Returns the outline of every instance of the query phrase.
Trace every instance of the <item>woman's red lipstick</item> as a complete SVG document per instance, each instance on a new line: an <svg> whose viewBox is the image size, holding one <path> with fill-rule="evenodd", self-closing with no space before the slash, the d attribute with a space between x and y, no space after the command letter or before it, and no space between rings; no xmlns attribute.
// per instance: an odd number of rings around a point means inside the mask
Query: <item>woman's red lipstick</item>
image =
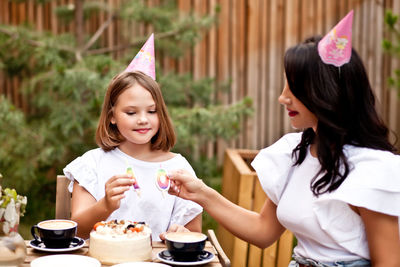
<svg viewBox="0 0 400 267"><path fill-rule="evenodd" d="M287 109L288 111L288 115L291 117L293 117L297 115L299 113L296 111L292 111L294 110Z"/></svg>

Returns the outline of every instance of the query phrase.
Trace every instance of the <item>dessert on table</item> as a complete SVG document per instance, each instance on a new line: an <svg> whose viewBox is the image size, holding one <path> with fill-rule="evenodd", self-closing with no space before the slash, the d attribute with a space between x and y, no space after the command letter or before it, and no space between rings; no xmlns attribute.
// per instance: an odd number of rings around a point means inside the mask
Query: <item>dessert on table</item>
<svg viewBox="0 0 400 267"><path fill-rule="evenodd" d="M143 222L135 222L127 220L113 220L106 222L102 221L95 224L93 230L90 234L89 252L89 256L94 257L104 264L115 264L134 261L152 261L151 228Z"/></svg>

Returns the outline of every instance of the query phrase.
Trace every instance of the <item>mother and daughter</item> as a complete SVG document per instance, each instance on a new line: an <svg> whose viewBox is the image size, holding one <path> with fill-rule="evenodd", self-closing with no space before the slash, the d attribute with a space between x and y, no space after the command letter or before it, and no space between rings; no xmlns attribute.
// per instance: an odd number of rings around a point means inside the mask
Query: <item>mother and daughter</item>
<svg viewBox="0 0 400 267"><path fill-rule="evenodd" d="M107 92L96 136L100 148L88 152L68 165L63 172L73 181L72 218L80 223L82 233L88 234L94 222L108 218L141 217L160 235L164 231L188 230L201 231L201 206L224 227L243 240L263 248L267 247L277 240L286 228L292 231L298 240L290 266L296 267L309 266L340 266L345 267L368 266L400 267L400 239L398 218L400 214L400 157L388 137L389 131L375 109L375 99L363 63L355 50L351 46L352 11L324 38L312 37L286 51L284 61L286 81L285 86L278 100L287 109L292 127L301 131L287 134L271 146L261 150L252 163L262 186L268 197L260 212L249 211L231 202L197 178L189 164L179 155L168 152L176 139L169 137L173 132L158 85L143 73L129 71L119 75L111 82ZM170 198L164 200L151 188L152 172L161 164L168 169L172 184L169 190ZM138 197L132 189L132 177L123 173L127 162L134 164L135 174L142 191L142 197ZM154 228L160 221L165 220L161 227ZM86 219L83 215L89 212L92 216ZM163 211L165 218L156 213ZM168 211L161 207L168 204Z"/></svg>

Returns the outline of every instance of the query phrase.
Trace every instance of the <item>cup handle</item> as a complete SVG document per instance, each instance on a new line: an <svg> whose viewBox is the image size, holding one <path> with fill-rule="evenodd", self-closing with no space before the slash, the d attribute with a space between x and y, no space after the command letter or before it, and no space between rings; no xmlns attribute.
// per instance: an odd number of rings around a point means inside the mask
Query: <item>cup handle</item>
<svg viewBox="0 0 400 267"><path fill-rule="evenodd" d="M33 225L31 228L31 233L34 238L36 241L41 243L41 239L36 235L36 233L35 229L39 228L36 226L38 225Z"/></svg>

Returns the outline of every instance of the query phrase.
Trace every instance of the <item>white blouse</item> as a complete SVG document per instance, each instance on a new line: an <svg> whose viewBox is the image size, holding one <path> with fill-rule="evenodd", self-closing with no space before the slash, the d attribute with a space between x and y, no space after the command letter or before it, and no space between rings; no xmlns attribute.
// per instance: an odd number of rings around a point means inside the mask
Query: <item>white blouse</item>
<svg viewBox="0 0 400 267"><path fill-rule="evenodd" d="M156 187L156 175L159 168L167 170L186 169L194 175L196 174L185 158L179 154L171 159L161 162L149 162L138 160L124 153L117 148L111 151L106 152L99 148L87 152L73 161L64 168L64 173L71 181L69 188L71 193L73 189L73 181L75 180L91 194L97 201L105 196L105 183L113 176L117 174L125 174L128 166L131 166L140 187L140 197L133 188L125 192L125 197L121 201L120 208L114 211L106 220L120 219L146 222L152 230L152 236L153 240L159 240L159 234L167 230L171 224L176 224L185 225L202 212L202 207L191 201L185 200L161 191Z"/></svg>
<svg viewBox="0 0 400 267"><path fill-rule="evenodd" d="M292 151L301 140L301 133L292 133L284 136L274 144L260 151L252 163L252 165L257 172L261 185L268 196L277 206L277 217L281 224L294 233L299 242L294 251L301 256L324 262L340 260L346 261L361 258L370 259L365 230L361 217L350 208L349 204L355 206L394 216L400 216L400 156L389 152L346 145L344 151L350 165L350 173L338 189L331 193L325 193L316 198L312 193L310 186L311 180L319 170L320 166L318 159L313 157L309 151L301 166L293 166Z"/></svg>

